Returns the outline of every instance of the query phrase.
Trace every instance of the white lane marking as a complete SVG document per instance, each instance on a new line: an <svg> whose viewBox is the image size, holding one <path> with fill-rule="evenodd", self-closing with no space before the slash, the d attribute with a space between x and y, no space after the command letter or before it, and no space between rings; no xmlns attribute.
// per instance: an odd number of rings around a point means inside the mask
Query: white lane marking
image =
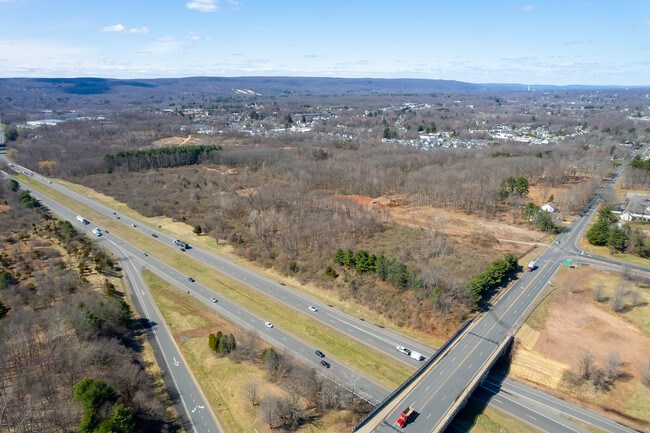
<svg viewBox="0 0 650 433"><path fill-rule="evenodd" d="M427 417L426 419L429 419L431 417L432 413L430 413Z"/></svg>
<svg viewBox="0 0 650 433"><path fill-rule="evenodd" d="M430 385L428 385L425 389L425 393L430 387Z"/></svg>
<svg viewBox="0 0 650 433"><path fill-rule="evenodd" d="M173 362L175 366L179 366L179 360L178 362L174 356L173 358Z"/></svg>

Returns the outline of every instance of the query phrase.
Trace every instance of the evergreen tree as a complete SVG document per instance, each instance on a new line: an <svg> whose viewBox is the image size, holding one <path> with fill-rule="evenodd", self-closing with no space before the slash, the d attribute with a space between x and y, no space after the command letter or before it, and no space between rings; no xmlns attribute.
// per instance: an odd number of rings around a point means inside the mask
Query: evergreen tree
<svg viewBox="0 0 650 433"><path fill-rule="evenodd" d="M344 261L344 257L345 255L344 251L340 248L338 248L335 253L334 258L334 262L337 264L343 265Z"/></svg>

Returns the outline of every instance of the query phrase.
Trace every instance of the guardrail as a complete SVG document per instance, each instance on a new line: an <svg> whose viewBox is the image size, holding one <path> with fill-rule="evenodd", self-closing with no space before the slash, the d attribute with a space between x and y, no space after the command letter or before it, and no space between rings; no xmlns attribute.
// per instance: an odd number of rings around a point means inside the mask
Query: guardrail
<svg viewBox="0 0 650 433"><path fill-rule="evenodd" d="M514 332L511 331L497 349L483 364L477 373L481 372L480 374L476 374L471 382L457 398L433 431L433 433L438 433L443 432L453 419L458 411L464 406L466 402L477 387L478 387L486 373L482 372L488 372L509 346L513 340L514 336Z"/></svg>
<svg viewBox="0 0 650 433"><path fill-rule="evenodd" d="M359 422L352 431L353 433L357 431L362 427L379 412L391 401L405 389L439 358L445 351L455 340L473 321L477 317L478 313L460 327L453 336L448 339L418 370L396 389L392 392Z"/></svg>

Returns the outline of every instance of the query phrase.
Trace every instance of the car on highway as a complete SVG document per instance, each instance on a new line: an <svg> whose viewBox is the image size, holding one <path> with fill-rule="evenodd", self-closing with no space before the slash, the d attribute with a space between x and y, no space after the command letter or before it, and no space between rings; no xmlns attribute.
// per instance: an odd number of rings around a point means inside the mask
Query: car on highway
<svg viewBox="0 0 650 433"><path fill-rule="evenodd" d="M181 253L182 252L185 252L185 249L184 248L180 248Z"/></svg>
<svg viewBox="0 0 650 433"><path fill-rule="evenodd" d="M144 257L147 257L148 255L149 254L145 252L143 253Z"/></svg>
<svg viewBox="0 0 650 433"><path fill-rule="evenodd" d="M138 226L134 223L132 223L131 226L135 228L136 227Z"/></svg>
<svg viewBox="0 0 650 433"><path fill-rule="evenodd" d="M273 328L274 325L270 322L265 322L265 326L269 328Z"/></svg>
<svg viewBox="0 0 650 433"><path fill-rule="evenodd" d="M117 219L121 219L120 216L116 216Z"/></svg>
<svg viewBox="0 0 650 433"><path fill-rule="evenodd" d="M188 277L188 281L191 282L195 282L195 281L192 277Z"/></svg>
<svg viewBox="0 0 650 433"><path fill-rule="evenodd" d="M317 312L318 310L317 308L313 306L309 306L309 310L313 312Z"/></svg>
<svg viewBox="0 0 650 433"><path fill-rule="evenodd" d="M405 355L410 355L411 353L411 351L405 347L401 346L397 346L396 349L402 353L407 354Z"/></svg>
<svg viewBox="0 0 650 433"><path fill-rule="evenodd" d="M51 179L50 181L48 181L49 184L53 184L52 183Z"/></svg>
<svg viewBox="0 0 650 433"><path fill-rule="evenodd" d="M113 215L117 215L117 213L116 212L112 212Z"/></svg>
<svg viewBox="0 0 650 433"><path fill-rule="evenodd" d="M317 350L316 349L315 354L318 356L322 358L325 357L325 354L319 350Z"/></svg>
<svg viewBox="0 0 650 433"><path fill-rule="evenodd" d="M210 301L214 303L218 302L217 301L217 300L214 296L210 298Z"/></svg>
<svg viewBox="0 0 650 433"><path fill-rule="evenodd" d="M157 234L153 233L150 235L155 238L159 237L158 236Z"/></svg>
<svg viewBox="0 0 650 433"><path fill-rule="evenodd" d="M321 360L320 364L326 368L330 368L330 364L327 362L323 360Z"/></svg>

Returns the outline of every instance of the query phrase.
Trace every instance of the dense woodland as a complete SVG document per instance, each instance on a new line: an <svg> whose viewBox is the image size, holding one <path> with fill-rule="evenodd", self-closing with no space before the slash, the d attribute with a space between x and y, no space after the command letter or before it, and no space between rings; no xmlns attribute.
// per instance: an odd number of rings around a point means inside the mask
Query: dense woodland
<svg viewBox="0 0 650 433"><path fill-rule="evenodd" d="M17 183L2 181L0 187L0 319L0 430L10 432L109 432L178 431L177 423L168 420L163 402L164 392L147 372L139 354L142 350L142 324L134 319L132 311L114 284L117 273L113 259L83 236L79 235L68 221L55 221L28 193L18 190Z"/></svg>
<svg viewBox="0 0 650 433"><path fill-rule="evenodd" d="M19 131L8 152L13 159L37 171L84 184L124 202L147 216L165 215L201 228L202 233L232 245L236 255L331 291L386 315L398 324L440 334L451 332L476 304L476 296L466 284L503 253L510 252L493 237L483 234L464 241L431 228L416 229L389 223L384 207L366 207L347 196L357 195L389 199L410 206L430 206L491 219L553 232L558 226L528 198L528 186L540 187L544 200L552 198L566 216L582 210L613 166L650 135L639 119L649 114L643 92L585 91L363 95L301 95L289 92L265 96L215 96L193 92L145 97L145 86L137 103L112 95L106 105L96 97L68 96L51 104L64 112L79 100L93 119L71 120L58 126ZM425 151L396 141L417 138L420 134L442 130L461 140L484 140L493 128L522 129L524 136L540 129L555 137L552 144L530 145L507 141L480 148L437 148ZM361 250L405 264L411 273L404 285L394 285L373 274L331 262L337 250ZM202 153L199 161L174 156L153 157L172 149L158 140L175 136L193 138L187 145L213 146L221 150ZM20 108L2 117L12 125L37 116ZM646 182L649 176L636 173L625 181ZM107 155L122 155L130 162L117 165ZM292 127L310 126L308 133L290 132ZM565 191L552 197L551 189L568 185ZM200 128L218 133L198 134Z"/></svg>

